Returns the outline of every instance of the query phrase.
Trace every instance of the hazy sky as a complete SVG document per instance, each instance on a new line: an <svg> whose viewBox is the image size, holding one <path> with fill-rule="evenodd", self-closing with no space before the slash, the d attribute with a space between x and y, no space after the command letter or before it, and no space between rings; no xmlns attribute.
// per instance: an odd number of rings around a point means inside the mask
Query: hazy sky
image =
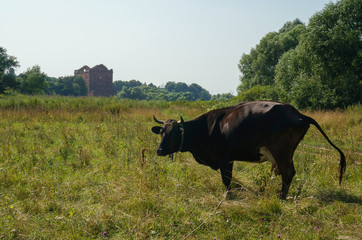
<svg viewBox="0 0 362 240"><path fill-rule="evenodd" d="M236 93L240 74L237 65L243 53L247 53L269 32L279 30L285 22L298 18L307 24L312 15L323 9L330 0L155 0L0 0L0 46L6 48L8 55L16 56L21 66L16 73L20 73L35 65L39 65L48 76L56 77L74 75L74 70L86 65L91 67L101 63L113 70L113 80L127 80L134 79L159 86L169 81L192 83L197 83L212 93Z"/></svg>

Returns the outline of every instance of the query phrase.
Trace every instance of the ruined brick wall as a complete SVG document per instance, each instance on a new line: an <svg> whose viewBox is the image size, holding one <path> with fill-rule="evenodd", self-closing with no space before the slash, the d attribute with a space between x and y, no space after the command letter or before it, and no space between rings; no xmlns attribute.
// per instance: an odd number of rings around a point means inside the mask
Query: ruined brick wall
<svg viewBox="0 0 362 240"><path fill-rule="evenodd" d="M86 85L89 86L89 72L90 68L89 67L85 65L84 67L83 65L83 67L79 69L74 71L74 75L77 76L82 76L85 81Z"/></svg>
<svg viewBox="0 0 362 240"><path fill-rule="evenodd" d="M93 67L94 68L90 68L87 66L85 66L78 70L75 70L75 75L79 75L83 77L88 87L88 96L110 96L115 95L115 91L113 85L113 71L112 69L108 70L104 65L100 64Z"/></svg>

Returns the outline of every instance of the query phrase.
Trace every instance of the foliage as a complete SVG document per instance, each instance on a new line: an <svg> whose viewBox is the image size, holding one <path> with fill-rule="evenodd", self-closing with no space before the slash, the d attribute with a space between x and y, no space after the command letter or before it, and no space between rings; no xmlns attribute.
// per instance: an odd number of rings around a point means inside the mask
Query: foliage
<svg viewBox="0 0 362 240"><path fill-rule="evenodd" d="M218 94L212 95L211 100L214 101L227 101L235 97L234 96L232 93L225 93L223 94Z"/></svg>
<svg viewBox="0 0 362 240"><path fill-rule="evenodd" d="M293 49L298 45L300 36L305 30L305 26L299 19L293 20L295 21L285 23L283 27L277 32L271 32L261 39L260 43L247 54L243 54L238 66L242 74L240 79L241 83L237 90L240 92L247 90L258 85L270 85L274 84L275 68L280 58L283 54L291 49Z"/></svg>
<svg viewBox="0 0 362 240"><path fill-rule="evenodd" d="M251 50L250 54L244 54L240 60L239 67L242 74L241 82L237 90L241 93L258 85L268 85L276 87L279 99L283 102L289 102L300 108L325 109L343 108L360 102L362 90L362 44L361 40L362 32L362 0L342 0L335 3L329 3L322 11L315 14L306 28L299 20L286 23L277 33L273 32L266 35L255 48Z"/></svg>
<svg viewBox="0 0 362 240"><path fill-rule="evenodd" d="M166 82L165 88L157 87L151 83L150 85L143 84L139 81L135 80L129 81L115 81L114 84L115 88L118 92L117 96L121 99L147 100L182 101L210 100L211 96L209 92L197 84L194 83L189 86L185 83Z"/></svg>
<svg viewBox="0 0 362 240"><path fill-rule="evenodd" d="M19 75L16 79L19 83L20 84L19 88L21 93L26 94L34 95L37 94L42 94L47 86L47 82L46 81L47 77L45 73L41 72L40 66L37 65L30 68L25 72Z"/></svg>
<svg viewBox="0 0 362 240"><path fill-rule="evenodd" d="M185 117L185 121L196 117L211 107L212 102L176 102L119 100L115 98L80 98L51 96L0 96L0 189L0 238L9 239L182 239L203 223L188 239L323 239L361 239L362 207L362 197L361 192L362 176L360 155L362 151L361 106L355 106L343 111L331 112L311 112L307 113L319 122L329 137L346 153L348 166L342 187L338 187L338 155L315 128L311 127L295 154L294 160L297 173L292 183L288 200L281 200L276 197L282 179L271 175L269 163L256 164L239 162L235 163L232 198L223 200L223 186L219 173L199 164L187 153L178 154L174 161L156 156L155 151L160 139L149 131L155 124L152 118L153 113L161 119ZM140 157L142 149L146 149L144 158Z"/></svg>
<svg viewBox="0 0 362 240"><path fill-rule="evenodd" d="M302 109L307 107L329 109L339 107L343 107L360 102L361 98L362 85L360 81L362 74L361 66L362 62L362 45L361 41L362 31L362 12L357 9L362 9L362 1L347 0L343 0L336 3L329 3L324 10L314 15L310 20L307 30L303 36L298 47L284 54L277 66L275 81L281 93L280 96L283 101L292 102Z"/></svg>
<svg viewBox="0 0 362 240"><path fill-rule="evenodd" d="M4 93L5 90L10 89L15 89L18 87L18 83L16 81L15 68L19 67L19 65L15 57L11 56L8 55L6 49L0 46L0 94Z"/></svg>
<svg viewBox="0 0 362 240"><path fill-rule="evenodd" d="M20 93L33 95L46 93L51 95L56 94L66 96L72 95L73 96L86 96L88 93L88 88L83 78L79 76L73 76L56 78L48 77L45 73L41 72L40 66L36 65L31 68L27 69L27 71L17 76L15 73L15 68L20 67L15 57L7 55L6 51L7 50L0 46L0 95L6 91L7 93L19 91Z"/></svg>
<svg viewBox="0 0 362 240"><path fill-rule="evenodd" d="M66 77L52 78L48 78L49 87L46 91L47 94L55 94L63 96L87 96L88 94L88 88L82 76L68 76Z"/></svg>
<svg viewBox="0 0 362 240"><path fill-rule="evenodd" d="M268 100L277 101L278 99L278 94L276 90L273 86L267 86L257 85L247 90L240 93L236 98L237 99L242 102L250 101L263 100Z"/></svg>
<svg viewBox="0 0 362 240"><path fill-rule="evenodd" d="M130 88L139 87L143 85L140 81L134 80L130 80L132 81L114 81L113 84L116 91L118 92L122 91L122 88L125 87ZM150 85L151 87L154 85Z"/></svg>

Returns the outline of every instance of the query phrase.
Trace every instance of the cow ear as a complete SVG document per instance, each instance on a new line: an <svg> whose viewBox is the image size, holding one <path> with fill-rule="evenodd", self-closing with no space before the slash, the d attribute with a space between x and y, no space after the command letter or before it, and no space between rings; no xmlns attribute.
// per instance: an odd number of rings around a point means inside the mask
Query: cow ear
<svg viewBox="0 0 362 240"><path fill-rule="evenodd" d="M183 125L184 122L184 120L181 115L181 122Z"/></svg>
<svg viewBox="0 0 362 240"><path fill-rule="evenodd" d="M162 133L161 132L162 127L158 126L156 126L151 129L153 133L158 134Z"/></svg>

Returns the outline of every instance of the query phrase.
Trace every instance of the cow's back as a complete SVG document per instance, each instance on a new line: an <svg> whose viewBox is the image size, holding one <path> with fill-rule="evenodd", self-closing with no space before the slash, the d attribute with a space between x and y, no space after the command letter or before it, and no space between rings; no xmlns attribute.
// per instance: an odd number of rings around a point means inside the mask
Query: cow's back
<svg viewBox="0 0 362 240"><path fill-rule="evenodd" d="M233 133L237 132L241 130L251 130L255 131L266 125L269 125L270 121L274 121L282 117L284 111L279 109L287 108L290 106L278 102L266 101L259 101L257 102L252 102L244 103L234 106L236 107L226 109L224 115L220 121L220 129L223 134L229 135Z"/></svg>

